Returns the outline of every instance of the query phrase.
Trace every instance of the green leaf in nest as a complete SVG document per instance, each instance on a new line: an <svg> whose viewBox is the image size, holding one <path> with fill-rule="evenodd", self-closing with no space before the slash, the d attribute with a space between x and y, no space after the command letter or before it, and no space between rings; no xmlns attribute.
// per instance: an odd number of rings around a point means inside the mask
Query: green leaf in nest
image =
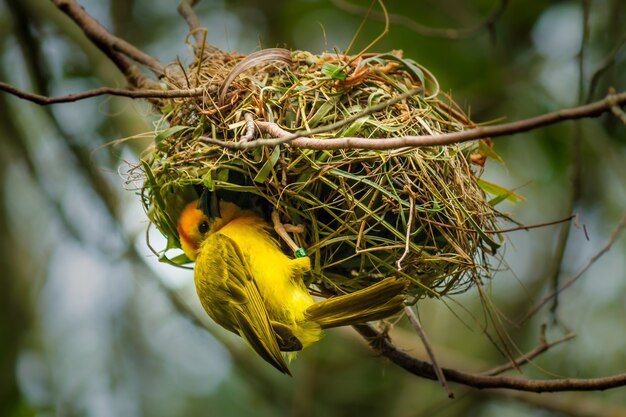
<svg viewBox="0 0 626 417"><path fill-rule="evenodd" d="M493 147L489 146L485 140L479 140L478 143L478 153L484 155L493 159L500 163L504 162L501 157L497 154L493 148Z"/></svg>
<svg viewBox="0 0 626 417"><path fill-rule="evenodd" d="M340 99L340 97L332 97L325 101L323 103L315 113L309 120L308 123L310 127L314 127L321 123L326 116L334 110L336 109L337 103Z"/></svg>
<svg viewBox="0 0 626 417"><path fill-rule="evenodd" d="M382 65L386 64L385 60L390 61L395 61L401 64L403 69L405 69L414 79L419 81L424 87L425 83L425 78L424 73L414 61L409 59L405 59L392 54L381 54L370 58L364 59L361 65L365 65L368 61L376 61Z"/></svg>
<svg viewBox="0 0 626 417"><path fill-rule="evenodd" d="M159 149L159 146L164 139L176 133L189 128L188 126L184 126L178 125L166 129L159 132L155 137L155 144Z"/></svg>
<svg viewBox="0 0 626 417"><path fill-rule="evenodd" d="M516 193L515 192L497 184L487 181L483 179L478 179L478 183L481 188L486 192L495 196L495 197L488 201L492 207L505 200L506 200L512 203L518 203L525 200L524 197Z"/></svg>
<svg viewBox="0 0 626 417"><path fill-rule="evenodd" d="M275 146L269 158L264 164L255 177L253 182L261 183L265 181L269 175L272 169L277 162L280 156L280 146Z"/></svg>
<svg viewBox="0 0 626 417"><path fill-rule="evenodd" d="M323 74L335 80L339 80L344 81L347 77L345 71L340 67L336 65L328 63L324 63L322 66L321 71Z"/></svg>

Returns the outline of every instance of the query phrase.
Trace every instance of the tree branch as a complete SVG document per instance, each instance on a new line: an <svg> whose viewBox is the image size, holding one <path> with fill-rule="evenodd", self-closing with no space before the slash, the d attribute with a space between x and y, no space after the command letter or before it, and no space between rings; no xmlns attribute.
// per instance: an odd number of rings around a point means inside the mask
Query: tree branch
<svg viewBox="0 0 626 417"><path fill-rule="evenodd" d="M384 150L396 149L404 147L416 147L446 145L489 137L495 137L509 135L523 132L569 120L597 117L604 113L614 111L612 107L620 107L626 105L626 92L621 92L617 94L610 94L604 99L589 104L568 108L513 122L489 126L482 126L466 130L438 135L408 136L389 138L364 138L354 137L326 138L322 139L305 137L313 132L318 133L318 129L310 131L298 131L292 134L269 139L259 139L247 142L235 142L216 140L209 138L201 139L206 143L215 144L232 149L247 149L265 146L275 146L288 143L291 147L322 150L343 149L361 149ZM261 129L260 122L256 122L261 130L270 130L266 127Z"/></svg>
<svg viewBox="0 0 626 417"><path fill-rule="evenodd" d="M547 380L528 379L510 376L496 376L468 373L453 369L441 368L447 380L479 389L496 388L514 389L519 391L542 392L573 391L585 391L602 390L619 387L626 386L626 373L619 374L607 377L583 379L579 378L567 378ZM434 369L431 364L413 357L401 351L380 333L371 326L365 324L353 326L362 337L367 341L371 348L378 352L396 365L417 376L433 380L438 380Z"/></svg>
<svg viewBox="0 0 626 417"><path fill-rule="evenodd" d="M575 333L571 332L560 338L552 342L548 342L545 335L546 327L545 324L541 326L540 339L539 343L536 347L512 361L496 367L482 373L484 375L492 375L490 376L498 375L502 373L525 364L554 346L569 340L575 337Z"/></svg>
<svg viewBox="0 0 626 417"><path fill-rule="evenodd" d="M185 19L189 28L190 32L194 37L194 38L197 43L201 43L204 41L203 28L196 14L193 9L193 6L198 3L199 0L181 0L177 8L177 10L181 16Z"/></svg>
<svg viewBox="0 0 626 417"><path fill-rule="evenodd" d="M590 258L576 274L556 288L546 296L538 303L534 305L518 323L519 324L523 323L535 314L540 309L560 293L571 286L602 256L609 251L621 233L626 227L626 212L625 212L619 224L612 232L610 237L603 247Z"/></svg>
<svg viewBox="0 0 626 417"><path fill-rule="evenodd" d="M444 390L446 391L448 398L453 399L455 398L454 394L449 388L441 367L439 366L438 361L431 346L427 336L417 316L413 311L411 306L406 306L404 311L408 319L420 338L423 344L429 358L437 379Z"/></svg>
<svg viewBox="0 0 626 417"><path fill-rule="evenodd" d="M150 89L142 90L135 90L107 87L101 87L91 90L59 96L52 97L26 92L6 83L0 81L0 91L5 91L13 95L40 105L47 105L51 104L73 102L103 95L109 95L125 97L136 99L153 98L167 98L190 97L202 96L206 91L203 87L199 87L191 89L155 90Z"/></svg>
<svg viewBox="0 0 626 417"><path fill-rule="evenodd" d="M155 83L130 66L125 58L127 57L138 63L146 66L156 75L160 78L165 75L165 70L161 63L156 59L140 50L129 43L113 35L96 20L85 11L83 7L78 4L73 0L51 0L54 4L77 24L89 39L113 61L129 80L135 80L138 86Z"/></svg>

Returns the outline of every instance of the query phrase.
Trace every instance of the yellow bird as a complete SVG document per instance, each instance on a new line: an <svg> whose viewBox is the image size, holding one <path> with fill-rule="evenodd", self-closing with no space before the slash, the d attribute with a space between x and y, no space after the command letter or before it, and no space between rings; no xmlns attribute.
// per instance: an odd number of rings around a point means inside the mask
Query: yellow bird
<svg viewBox="0 0 626 417"><path fill-rule="evenodd" d="M222 200L218 202L214 196L210 209L198 200L189 203L182 211L177 224L182 249L190 260L195 260L194 279L197 292L202 305L210 317L223 327L241 336L261 357L280 371L291 375L282 352L296 352L321 339L322 329L383 319L402 311L405 299L406 281L390 277L367 288L352 293L315 302L303 282L303 275L310 270L310 260L307 256L292 259L285 255L273 236L270 224L254 211L241 208L234 203Z"/></svg>

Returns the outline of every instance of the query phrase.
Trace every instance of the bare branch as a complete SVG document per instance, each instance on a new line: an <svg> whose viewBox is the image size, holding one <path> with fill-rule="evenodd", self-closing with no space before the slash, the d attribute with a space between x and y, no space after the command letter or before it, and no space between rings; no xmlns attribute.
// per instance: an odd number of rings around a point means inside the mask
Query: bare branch
<svg viewBox="0 0 626 417"><path fill-rule="evenodd" d="M101 87L91 90L59 96L53 97L26 92L4 82L0 82L0 91L5 91L13 95L40 105L47 105L61 103L73 102L103 95L109 95L125 97L136 99L153 98L169 98L202 96L205 92L204 88L200 87L192 89L156 90L146 89L148 90L135 90L107 87Z"/></svg>
<svg viewBox="0 0 626 417"><path fill-rule="evenodd" d="M496 388L514 389L519 391L542 392L573 391L587 391L602 390L626 386L626 373L618 374L609 377L591 378L568 378L545 380L532 379L510 376L496 376L468 373L454 369L441 368L447 380L479 389ZM434 368L431 364L413 357L400 350L370 325L357 325L352 327L369 343L371 348L387 358L396 365L417 376L433 380L437 379Z"/></svg>
<svg viewBox="0 0 626 417"><path fill-rule="evenodd" d="M617 102L613 102L611 106L611 111L625 126L626 124L626 114L619 106ZM614 89L610 87L610 92L614 93Z"/></svg>
<svg viewBox="0 0 626 417"><path fill-rule="evenodd" d="M606 56L603 61L593 74L590 81L589 86L586 102L590 102L593 98L595 91L601 76L605 73L606 70L610 68L615 64L616 58L619 53L624 45L626 45L626 34L624 34L611 51Z"/></svg>
<svg viewBox="0 0 626 417"><path fill-rule="evenodd" d="M496 230L489 230L491 229L483 230L487 233L491 233L496 234L506 233L523 230L527 231L532 229L541 228L566 222L568 222L577 217L576 213L562 219L540 223L529 225L522 225L515 227L498 229ZM466 230L471 230L470 228Z"/></svg>
<svg viewBox="0 0 626 417"><path fill-rule="evenodd" d="M523 323L535 314L538 310L563 291L571 286L603 255L610 249L626 226L626 212L625 212L620 222L613 232L605 245L587 261L587 262L576 274L545 297L530 310L518 323Z"/></svg>
<svg viewBox="0 0 626 417"><path fill-rule="evenodd" d="M624 106L626 102L626 92L621 92L617 94L610 94L604 99L588 104L552 112L514 122L488 126L482 126L466 130L438 135L408 136L389 138L366 138L352 137L330 138L320 139L303 137L307 135L327 131L326 126L308 131L298 131L290 135L269 139L259 139L247 142L231 142L202 137L202 141L206 143L215 144L232 149L246 149L264 146L275 146L286 143L293 147L322 150L343 149L368 149L383 150L396 149L404 147L416 147L446 145L489 137L496 137L520 133L568 120L572 120L596 117L611 110L615 106ZM258 127L260 122L256 122Z"/></svg>
<svg viewBox="0 0 626 417"><path fill-rule="evenodd" d="M203 28L196 14L193 9L193 6L198 3L198 0L181 0L179 4L177 9L179 13L186 21L190 31L194 38L197 43L201 43L204 41Z"/></svg>
<svg viewBox="0 0 626 417"><path fill-rule="evenodd" d="M552 342L548 342L545 336L546 325L545 324L541 326L540 340L539 343L536 347L512 361L496 367L482 373L484 375L497 375L525 364L554 346L571 339L575 337L575 333L571 332L564 336Z"/></svg>
<svg viewBox="0 0 626 417"><path fill-rule="evenodd" d="M432 366L438 381L448 395L449 398L454 399L454 393L449 388L444 374L441 367L439 365L431 345L425 332L424 331L418 318L410 306L406 306L404 310L409 321L418 334L431 361Z"/></svg>
<svg viewBox="0 0 626 417"><path fill-rule="evenodd" d="M165 70L161 63L156 59L140 50L126 41L115 36L106 29L96 20L85 11L83 7L78 4L73 0L51 0L54 4L77 24L91 41L101 50L111 58L126 75L129 69L124 67L120 62L119 53L149 68L156 76L161 77L165 75ZM145 76L141 77L133 70L133 75L141 81L140 85L150 82Z"/></svg>

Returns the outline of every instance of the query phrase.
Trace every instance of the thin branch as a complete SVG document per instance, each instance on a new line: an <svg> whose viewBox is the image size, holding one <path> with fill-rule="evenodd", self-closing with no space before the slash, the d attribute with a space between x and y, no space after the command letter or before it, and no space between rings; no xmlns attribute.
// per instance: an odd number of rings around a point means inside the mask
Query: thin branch
<svg viewBox="0 0 626 417"><path fill-rule="evenodd" d="M551 221L530 225L522 225L514 227L495 230L486 229L484 233L492 233L494 234L507 233L515 231L525 230L526 231L537 228L541 228L566 222L568 222L577 217L576 213L565 218L558 220Z"/></svg>
<svg viewBox="0 0 626 417"><path fill-rule="evenodd" d="M614 115L625 125L626 125L626 113L621 109L617 103L613 103L611 107L611 110ZM609 90L610 93L615 91L612 87Z"/></svg>
<svg viewBox="0 0 626 417"><path fill-rule="evenodd" d="M258 129L263 133L267 134L275 138L279 138L284 137L291 135L291 133L283 129L277 124L272 122L258 121L255 120L255 124Z"/></svg>
<svg viewBox="0 0 626 417"><path fill-rule="evenodd" d="M613 106L624 106L626 102L626 92L621 92L617 94L610 94L604 99L589 104L568 108L513 122L487 126L482 126L466 130L438 135L408 136L389 138L369 138L349 137L317 139L304 137L304 135L319 133L322 129L314 129L310 131L299 131L289 135L270 139L259 139L248 142L232 142L217 140L205 137L201 139L204 143L215 144L232 149L246 149L267 146L274 146L286 143L293 147L322 150L343 149L362 149L385 150L396 149L404 147L416 147L446 145L489 137L496 137L526 132L531 130L569 120L597 117L611 110ZM256 122L258 127L260 122Z"/></svg>
<svg viewBox="0 0 626 417"><path fill-rule="evenodd" d="M600 80L600 78L604 73L605 71L615 64L616 57L626 43L626 35L625 33L615 46L607 55L604 59L602 63L594 72L592 76L590 81L589 88L586 100L587 103L591 101L595 93L596 88Z"/></svg>
<svg viewBox="0 0 626 417"><path fill-rule="evenodd" d="M577 217L577 215L573 214L563 219L528 225L520 225L515 227L498 229L484 229L484 233L495 234L510 233L510 232L523 230L528 231L533 229L540 228L567 222ZM459 226L454 226L424 217L419 217L420 221L434 224L440 227L450 229L472 233L476 233L475 229L461 227ZM509 222L513 219L508 218Z"/></svg>
<svg viewBox="0 0 626 417"><path fill-rule="evenodd" d="M204 29L201 24L196 14L193 9L193 6L197 4L199 0L181 0L179 4L177 9L179 13L186 21L190 31L194 38L197 43L202 43L204 40Z"/></svg>
<svg viewBox="0 0 626 417"><path fill-rule="evenodd" d="M156 76L161 77L165 75L165 71L163 65L155 58L145 53L126 41L113 35L96 20L84 10L85 9L73 0L51 0L55 5L76 23L91 41L120 67L118 53L131 59L138 63L147 66ZM150 82L144 75L142 81L145 83Z"/></svg>
<svg viewBox="0 0 626 417"><path fill-rule="evenodd" d="M570 143L569 170L568 198L565 204L565 213L572 213L576 204L580 199L582 187L582 166L583 162L581 153L582 139L582 129L578 121L574 124L574 128ZM559 287L564 258L567 250L569 238L571 231L571 222L567 222L561 227L547 277L551 287L555 291ZM583 33L577 58L578 64L578 105L583 104L585 81L585 67L584 63L589 35L590 0L582 0L581 3L583 12L581 25ZM553 324L558 322L559 297L556 291L550 309Z"/></svg>
<svg viewBox="0 0 626 417"><path fill-rule="evenodd" d="M0 81L0 91L5 91L13 95L40 105L47 105L51 104L73 102L103 95L109 95L125 97L136 99L151 98L169 98L202 96L206 90L202 87L198 87L193 89L155 90L150 89L142 90L135 90L107 87L101 87L76 93L53 97L26 92L6 83Z"/></svg>
<svg viewBox="0 0 626 417"><path fill-rule="evenodd" d="M512 361L496 367L482 373L484 375L488 375L492 376L497 375L525 364L554 346L569 340L575 337L575 333L571 332L560 338L552 342L548 342L545 335L546 326L545 324L541 326L540 340L539 343L536 347Z"/></svg>
<svg viewBox="0 0 626 417"><path fill-rule="evenodd" d="M589 391L602 390L626 386L626 373L618 374L609 377L591 378L566 378L546 380L530 379L511 376L494 376L469 373L444 367L442 370L447 380L479 389L496 388L514 389L519 391L542 392L573 391ZM357 331L368 343L372 349L378 352L396 365L417 376L433 380L437 379L434 368L431 364L413 357L400 350L371 326L366 324L353 326Z"/></svg>
<svg viewBox="0 0 626 417"><path fill-rule="evenodd" d="M587 261L587 263L573 276L568 280L562 284L556 289L545 297L528 312L518 323L519 324L524 322L534 315L538 310L563 291L571 286L602 256L607 252L608 252L626 226L626 211L620 222L616 228L612 233L609 239L605 245Z"/></svg>
<svg viewBox="0 0 626 417"><path fill-rule="evenodd" d="M444 373L439 365L431 345L425 332L424 331L418 318L410 306L406 306L404 309L406 315L413 328L415 329L423 344L439 382L448 395L448 398L453 399L455 394L449 389Z"/></svg>
<svg viewBox="0 0 626 417"><path fill-rule="evenodd" d="M392 14L388 15L389 22L403 26L419 34L430 37L444 38L454 40L468 38L480 33L484 30L490 30L505 11L510 0L500 0L490 13L484 20L466 28L455 29L451 28L435 28L418 23L404 15ZM334 6L349 13L359 15L365 15L369 12L367 8L356 5L344 0L332 0ZM372 12L373 17L384 20L386 16L380 12Z"/></svg>

